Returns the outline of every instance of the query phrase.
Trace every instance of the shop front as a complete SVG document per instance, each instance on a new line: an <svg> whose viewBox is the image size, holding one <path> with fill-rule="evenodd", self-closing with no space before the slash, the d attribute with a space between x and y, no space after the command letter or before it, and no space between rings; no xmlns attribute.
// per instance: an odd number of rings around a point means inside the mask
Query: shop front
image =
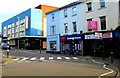
<svg viewBox="0 0 120 78"><path fill-rule="evenodd" d="M61 45L61 51L65 53L70 53L71 52L78 53L82 53L82 36L78 34L74 34L76 35L70 35L62 36L60 37Z"/></svg>
<svg viewBox="0 0 120 78"><path fill-rule="evenodd" d="M94 32L90 34L85 34L84 36L83 47L84 45L83 51L84 49L84 55L87 56L91 56L104 57L102 56L106 57L110 57L111 50L112 52L113 50L113 35L111 31L109 32L110 31L106 31L104 32Z"/></svg>

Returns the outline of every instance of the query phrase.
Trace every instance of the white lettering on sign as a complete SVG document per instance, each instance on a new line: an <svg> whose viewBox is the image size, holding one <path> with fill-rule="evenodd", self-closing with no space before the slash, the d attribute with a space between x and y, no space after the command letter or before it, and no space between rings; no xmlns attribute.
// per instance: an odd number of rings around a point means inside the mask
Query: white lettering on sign
<svg viewBox="0 0 120 78"><path fill-rule="evenodd" d="M68 40L72 40L73 38L76 39L81 39L81 37L70 37L66 39Z"/></svg>

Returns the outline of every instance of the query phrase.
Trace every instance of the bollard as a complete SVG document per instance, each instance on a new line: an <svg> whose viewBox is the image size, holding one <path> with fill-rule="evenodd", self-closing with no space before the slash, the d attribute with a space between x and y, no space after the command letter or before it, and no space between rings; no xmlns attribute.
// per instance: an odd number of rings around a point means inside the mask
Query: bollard
<svg viewBox="0 0 120 78"><path fill-rule="evenodd" d="M9 58L9 49L7 49L7 58Z"/></svg>
<svg viewBox="0 0 120 78"><path fill-rule="evenodd" d="M113 63L113 52L111 52L111 63Z"/></svg>

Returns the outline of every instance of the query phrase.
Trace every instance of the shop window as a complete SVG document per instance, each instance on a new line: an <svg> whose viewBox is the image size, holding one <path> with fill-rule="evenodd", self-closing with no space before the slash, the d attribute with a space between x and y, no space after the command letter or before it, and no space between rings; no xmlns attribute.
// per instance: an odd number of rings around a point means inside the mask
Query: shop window
<svg viewBox="0 0 120 78"><path fill-rule="evenodd" d="M50 49L52 50L56 50L56 41L50 41Z"/></svg>
<svg viewBox="0 0 120 78"><path fill-rule="evenodd" d="M88 21L92 21L92 18L88 19L87 20L87 24L88 22ZM88 29L88 31L92 31L92 29L89 29L89 26Z"/></svg>
<svg viewBox="0 0 120 78"><path fill-rule="evenodd" d="M100 0L100 5L101 9L103 7L105 7L105 0Z"/></svg>
<svg viewBox="0 0 120 78"><path fill-rule="evenodd" d="M103 17L100 17L101 26L101 30L106 30L106 16L101 16Z"/></svg>
<svg viewBox="0 0 120 78"><path fill-rule="evenodd" d="M91 3L87 3L88 12L89 11L93 10L92 9L92 3L90 2Z"/></svg>
<svg viewBox="0 0 120 78"><path fill-rule="evenodd" d="M73 6L72 11L73 16L75 16L77 13L76 14L77 10L75 6L74 8Z"/></svg>
<svg viewBox="0 0 120 78"><path fill-rule="evenodd" d="M74 32L77 32L77 27L76 22L73 22L73 28Z"/></svg>
<svg viewBox="0 0 120 78"><path fill-rule="evenodd" d="M67 15L67 9L65 9L64 12L64 16L66 19Z"/></svg>
<svg viewBox="0 0 120 78"><path fill-rule="evenodd" d="M68 33L68 24L66 23L64 24L65 28L65 33Z"/></svg>

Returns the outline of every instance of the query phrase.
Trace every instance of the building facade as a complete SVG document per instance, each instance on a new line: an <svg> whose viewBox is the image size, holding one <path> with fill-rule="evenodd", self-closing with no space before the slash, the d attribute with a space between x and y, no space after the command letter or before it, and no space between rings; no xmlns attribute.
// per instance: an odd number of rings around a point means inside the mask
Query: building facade
<svg viewBox="0 0 120 78"><path fill-rule="evenodd" d="M35 8L31 8L13 17L2 23L2 30L3 38L3 42L8 42L7 39L8 38L10 38L9 44L14 47L15 47L19 49L38 49L43 48L41 49L46 49L46 26L45 22L46 24L46 19L44 11L45 9L46 11L47 12L55 9L58 7L54 7L45 5L40 5ZM46 10L47 8L49 10Z"/></svg>
<svg viewBox="0 0 120 78"><path fill-rule="evenodd" d="M66 49L67 52L71 50L69 48L75 49L74 50L74 52L80 52L84 55L92 55L92 57L95 53L101 56L103 56L103 53L100 52L106 52L106 54L110 56L111 51L115 51L113 50L114 42L114 30L118 27L120 23L119 22L119 9L120 5L119 0L112 0L111 2L107 0L94 0L96 1L91 0L87 0L83 2L79 1L77 1L62 7L53 11L46 13L47 15L47 27L53 26L47 30L47 35L49 35L50 31L52 34L53 30L54 30L56 34L59 34L60 39L57 39L59 44L59 45L56 46L56 43L54 43L55 47L52 49L57 48L59 48L58 52L59 51L63 52ZM50 51L49 44L50 46L49 40L53 40L51 38L55 36L55 34L54 34L49 37L47 37L47 51ZM52 19L52 18L54 18L53 22ZM54 15L56 14L57 16ZM105 48L100 48L103 47ZM113 49L108 49L111 48ZM105 51L102 50L104 49ZM60 44L60 48L59 46ZM65 44L65 48L64 46ZM110 45L112 46L109 46Z"/></svg>

